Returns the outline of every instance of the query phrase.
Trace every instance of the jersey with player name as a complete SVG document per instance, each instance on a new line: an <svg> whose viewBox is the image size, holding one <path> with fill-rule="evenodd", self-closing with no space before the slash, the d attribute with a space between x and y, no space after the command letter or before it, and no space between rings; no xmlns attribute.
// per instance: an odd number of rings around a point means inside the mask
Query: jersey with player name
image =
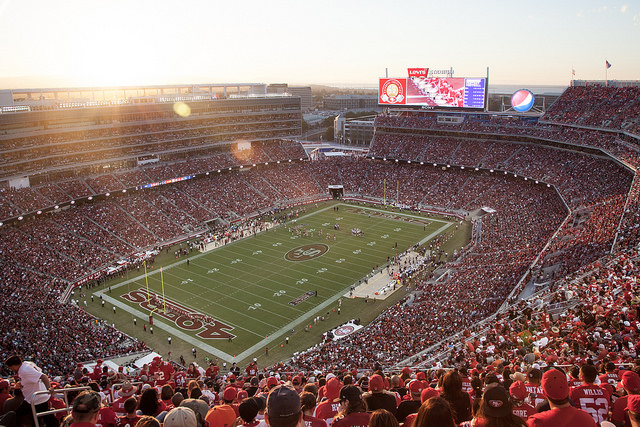
<svg viewBox="0 0 640 427"><path fill-rule="evenodd" d="M610 396L606 390L594 384L584 384L571 391L570 396L571 399L577 407L589 413L598 425L603 421L607 420L609 409Z"/></svg>

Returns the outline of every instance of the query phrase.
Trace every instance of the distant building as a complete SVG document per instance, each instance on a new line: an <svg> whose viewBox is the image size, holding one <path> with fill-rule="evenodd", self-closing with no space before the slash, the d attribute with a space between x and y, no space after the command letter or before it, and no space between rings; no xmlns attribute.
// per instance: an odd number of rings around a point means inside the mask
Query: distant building
<svg viewBox="0 0 640 427"><path fill-rule="evenodd" d="M371 142L374 132L374 122L375 116L355 119L347 119L342 115L338 115L334 120L334 141L342 144L353 145L363 145L368 146Z"/></svg>
<svg viewBox="0 0 640 427"><path fill-rule="evenodd" d="M312 91L310 86L290 86L285 83L280 83L276 84L271 84L266 87L267 94L289 95L301 98L301 109L304 111L308 111L313 108L312 95Z"/></svg>
<svg viewBox="0 0 640 427"><path fill-rule="evenodd" d="M375 110L379 109L378 104L378 99L377 95L337 95L333 96L327 96L323 98L324 106L325 109L342 111L347 110Z"/></svg>

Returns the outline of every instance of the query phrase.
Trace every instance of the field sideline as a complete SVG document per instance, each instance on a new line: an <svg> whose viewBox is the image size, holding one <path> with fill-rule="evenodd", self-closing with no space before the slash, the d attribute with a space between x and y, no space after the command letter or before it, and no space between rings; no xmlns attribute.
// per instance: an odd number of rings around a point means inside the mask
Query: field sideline
<svg viewBox="0 0 640 427"><path fill-rule="evenodd" d="M454 221L364 206L331 203L326 207L304 214L274 229L241 239L207 252L180 259L162 268L149 268L147 277L143 274L93 292L98 301L101 296L107 305L90 304L89 311L128 333L136 318L135 335L152 343L162 337L172 337L171 346L166 340L164 347L184 353L186 347L224 361L240 361L265 354L288 336L311 325L314 317L331 315L338 300L375 268L386 264L387 259L417 243L425 243L451 228ZM154 311L154 337L150 336L149 311ZM345 322L353 317L345 303L342 315ZM359 237L351 235L354 228L360 228L365 235Z"/></svg>

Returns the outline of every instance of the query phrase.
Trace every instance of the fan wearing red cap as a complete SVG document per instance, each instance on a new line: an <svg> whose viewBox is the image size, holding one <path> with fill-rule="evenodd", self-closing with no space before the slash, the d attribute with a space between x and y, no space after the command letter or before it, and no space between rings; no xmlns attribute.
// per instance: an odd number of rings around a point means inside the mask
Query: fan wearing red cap
<svg viewBox="0 0 640 427"><path fill-rule="evenodd" d="M574 426L589 427L594 427L596 424L592 416L588 413L580 409L571 406L569 402L569 385L565 374L561 371L557 369L551 369L543 374L541 386L544 394L548 400L551 410L532 415L527 421L527 426L544 427L570 427Z"/></svg>
<svg viewBox="0 0 640 427"><path fill-rule="evenodd" d="M333 418L338 412L340 410L339 395L342 385L336 376L327 381L325 388L325 394L326 400L317 405L313 416L323 420L329 424Z"/></svg>
<svg viewBox="0 0 640 427"><path fill-rule="evenodd" d="M512 410L513 414L518 416L526 421L530 416L536 413L535 408L529 404L524 401L528 396L527 390L525 384L521 381L516 381L511 384L509 389L509 393L512 401L513 406Z"/></svg>
<svg viewBox="0 0 640 427"><path fill-rule="evenodd" d="M385 409L394 415L397 413L397 404L396 397L393 393L389 392L384 389L384 380L382 376L378 374L373 374L369 380L369 391L363 394L363 399L366 404L368 412L372 412L378 409Z"/></svg>
<svg viewBox="0 0 640 427"><path fill-rule="evenodd" d="M640 377L635 371L626 371L622 374L620 386L625 390L627 394L617 399L613 407L612 416L612 420L617 424L621 424L624 420L627 426L630 422L628 414L626 411L628 400L632 395L640 395Z"/></svg>
<svg viewBox="0 0 640 427"><path fill-rule="evenodd" d="M627 409L629 417L631 427L640 427L640 395L630 395L627 401Z"/></svg>
<svg viewBox="0 0 640 427"><path fill-rule="evenodd" d="M570 398L576 406L590 413L598 425L603 421L607 420L609 411L610 394L603 388L594 384L597 377L597 370L594 365L588 364L584 364L581 368L580 373L580 377L583 381L582 385L573 389L570 393Z"/></svg>
<svg viewBox="0 0 640 427"><path fill-rule="evenodd" d="M422 392L424 388L422 381L416 379L411 381L408 386L409 392L411 399L402 401L398 406L396 414L396 418L398 422L403 423L408 415L417 413L422 403L421 396Z"/></svg>

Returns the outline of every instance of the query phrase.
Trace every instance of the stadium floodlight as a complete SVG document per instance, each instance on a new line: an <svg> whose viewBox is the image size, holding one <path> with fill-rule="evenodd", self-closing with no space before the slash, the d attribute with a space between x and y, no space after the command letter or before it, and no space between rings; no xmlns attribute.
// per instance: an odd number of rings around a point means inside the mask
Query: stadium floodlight
<svg viewBox="0 0 640 427"><path fill-rule="evenodd" d="M424 162L420 162L420 165L424 165Z"/></svg>
<svg viewBox="0 0 640 427"><path fill-rule="evenodd" d="M37 215L41 215L42 213L41 209L40 211L39 209L37 212Z"/></svg>
<svg viewBox="0 0 640 427"><path fill-rule="evenodd" d="M105 196L109 197L110 195L111 194L107 192L105 195Z"/></svg>
<svg viewBox="0 0 640 427"><path fill-rule="evenodd" d="M23 219L23 216L19 216L18 219L20 221L24 220Z"/></svg>
<svg viewBox="0 0 640 427"><path fill-rule="evenodd" d="M126 193L127 191L128 190L124 189L123 188L122 193Z"/></svg>
<svg viewBox="0 0 640 427"><path fill-rule="evenodd" d="M54 209L58 210L56 209L59 209L59 205L55 205L54 208Z"/></svg>
<svg viewBox="0 0 640 427"><path fill-rule="evenodd" d="M93 198L94 197L90 196L88 198L89 201L93 200Z"/></svg>
<svg viewBox="0 0 640 427"><path fill-rule="evenodd" d="M75 200L73 200L69 203L72 205L76 204L75 203Z"/></svg>

